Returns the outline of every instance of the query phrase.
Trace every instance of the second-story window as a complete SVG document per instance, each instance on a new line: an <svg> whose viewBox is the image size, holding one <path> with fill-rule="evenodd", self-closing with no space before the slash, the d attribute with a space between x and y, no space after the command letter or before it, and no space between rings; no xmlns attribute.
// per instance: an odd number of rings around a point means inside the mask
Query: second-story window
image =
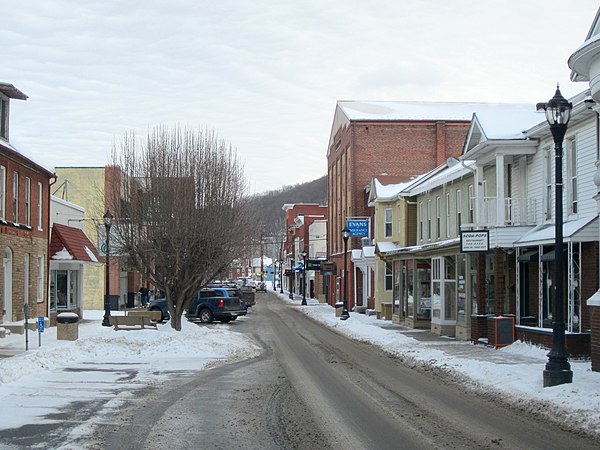
<svg viewBox="0 0 600 450"><path fill-rule="evenodd" d="M450 221L451 215L450 200L450 193L447 193L446 196L446 237L449 238L450 236Z"/></svg>
<svg viewBox="0 0 600 450"><path fill-rule="evenodd" d="M14 223L18 223L18 206L19 186L19 176L17 172L13 172L13 221Z"/></svg>
<svg viewBox="0 0 600 450"><path fill-rule="evenodd" d="M460 232L460 230L462 222L462 203L461 190L457 190L456 193L456 230L457 236Z"/></svg>
<svg viewBox="0 0 600 450"><path fill-rule="evenodd" d="M43 227L43 187L41 182L38 182L38 203L37 207L38 215L38 230L42 231Z"/></svg>
<svg viewBox="0 0 600 450"><path fill-rule="evenodd" d="M5 215L6 195L6 169L4 166L0 166L0 219L5 220Z"/></svg>
<svg viewBox="0 0 600 450"><path fill-rule="evenodd" d="M25 177L25 224L28 226L32 225L31 224L31 181L29 177Z"/></svg>
<svg viewBox="0 0 600 450"><path fill-rule="evenodd" d="M441 200L439 196L437 196L436 199L436 239L439 239L441 236L441 210L440 212L441 206Z"/></svg>
<svg viewBox="0 0 600 450"><path fill-rule="evenodd" d="M392 208L386 208L384 211L384 237L391 237L393 232L392 220L393 218L392 212Z"/></svg>
<svg viewBox="0 0 600 450"><path fill-rule="evenodd" d="M429 198L427 205L427 236L430 241L431 238L432 225L431 222L431 201Z"/></svg>
<svg viewBox="0 0 600 450"><path fill-rule="evenodd" d="M568 165L567 165L569 181L568 186L569 212L572 214L577 214L578 210L578 202L577 179L577 147L575 139L570 139L567 147L568 155Z"/></svg>
<svg viewBox="0 0 600 450"><path fill-rule="evenodd" d="M468 220L471 224L475 223L474 210L475 212L474 204L475 206L474 190L473 185L469 185L468 188L468 205L469 209L468 214Z"/></svg>
<svg viewBox="0 0 600 450"><path fill-rule="evenodd" d="M419 205L418 219L419 221L419 239L422 240L424 236L423 235L423 202L420 202Z"/></svg>
<svg viewBox="0 0 600 450"><path fill-rule="evenodd" d="M544 178L545 192L544 198L545 204L545 218L550 220L552 209L552 161L550 147L545 150Z"/></svg>

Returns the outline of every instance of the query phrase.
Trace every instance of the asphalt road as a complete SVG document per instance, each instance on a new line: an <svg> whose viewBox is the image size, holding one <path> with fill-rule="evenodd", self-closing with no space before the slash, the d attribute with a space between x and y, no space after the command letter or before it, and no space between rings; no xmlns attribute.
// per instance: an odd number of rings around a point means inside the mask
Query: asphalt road
<svg viewBox="0 0 600 450"><path fill-rule="evenodd" d="M513 449L538 449L599 448L599 442L575 432L504 404L500 399L470 392L446 374L424 369L412 369L371 346L350 340L312 321L297 310L301 307L283 303L270 293L258 295L258 302L248 317L229 324L235 330L249 335L263 344L264 352L260 357L203 371L194 376L168 384L133 403L135 407L120 411L120 419L102 432L97 448L158 449L399 449L439 448L470 449L508 448Z"/></svg>

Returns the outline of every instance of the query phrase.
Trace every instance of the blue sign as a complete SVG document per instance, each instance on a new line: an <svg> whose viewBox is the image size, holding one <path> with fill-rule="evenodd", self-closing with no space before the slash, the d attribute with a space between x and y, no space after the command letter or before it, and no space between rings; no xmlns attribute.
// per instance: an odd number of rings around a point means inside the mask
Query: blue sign
<svg viewBox="0 0 600 450"><path fill-rule="evenodd" d="M369 236L369 219L361 219L359 220L347 220L346 223L347 228L350 230L350 236L354 236L367 237Z"/></svg>
<svg viewBox="0 0 600 450"><path fill-rule="evenodd" d="M45 325L44 318L43 316L39 316L38 319L38 332L43 334Z"/></svg>

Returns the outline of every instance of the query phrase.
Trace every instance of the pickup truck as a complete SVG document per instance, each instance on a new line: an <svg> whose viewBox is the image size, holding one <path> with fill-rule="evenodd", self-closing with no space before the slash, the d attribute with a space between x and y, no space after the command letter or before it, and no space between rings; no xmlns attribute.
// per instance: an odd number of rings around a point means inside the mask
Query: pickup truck
<svg viewBox="0 0 600 450"><path fill-rule="evenodd" d="M210 323L217 320L223 323L227 323L244 314L239 297L235 296L230 296L226 289L218 288L201 289L191 302L186 315L189 321L198 321L204 323Z"/></svg>

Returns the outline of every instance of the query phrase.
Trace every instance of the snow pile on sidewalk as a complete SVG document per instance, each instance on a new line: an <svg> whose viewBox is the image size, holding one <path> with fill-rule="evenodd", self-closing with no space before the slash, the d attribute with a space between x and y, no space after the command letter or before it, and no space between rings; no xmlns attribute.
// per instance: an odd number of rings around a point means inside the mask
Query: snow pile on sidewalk
<svg viewBox="0 0 600 450"><path fill-rule="evenodd" d="M38 344L38 333L29 331L29 350L10 358L0 359L0 399L9 384L29 375L35 375L36 379L42 378L44 371L67 366L84 361L92 361L97 364L118 362L139 363L143 369L138 374L138 379L157 377L160 372L168 370L198 370L215 361L241 359L257 355L260 349L245 336L220 326L204 327L183 320L181 332L174 331L168 323L158 325L158 329L128 330L114 331L112 327L101 327L103 311L85 311L84 320L79 325L79 338L75 341L58 341L56 337L57 327L46 328L41 335L41 348ZM0 348L25 348L25 335L12 334L0 340Z"/></svg>

